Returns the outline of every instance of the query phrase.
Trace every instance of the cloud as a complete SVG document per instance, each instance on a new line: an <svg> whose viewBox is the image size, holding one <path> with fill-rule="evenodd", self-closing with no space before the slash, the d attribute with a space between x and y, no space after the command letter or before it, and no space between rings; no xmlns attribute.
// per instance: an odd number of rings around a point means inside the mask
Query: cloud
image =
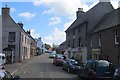
<svg viewBox="0 0 120 80"><path fill-rule="evenodd" d="M58 15L68 15L69 16L74 14L74 11L75 13L79 5L81 5L81 4L79 0L72 0L68 2L68 0L67 0L63 2L52 2L47 5L48 9L49 7L50 9L46 11L48 11L48 15L50 13ZM53 8L51 8L51 7L52 7Z"/></svg>
<svg viewBox="0 0 120 80"><path fill-rule="evenodd" d="M69 0L71 1L67 0L41 0L33 2L33 5L37 6L42 5L46 7L47 8L44 12L43 10L43 14L53 14L57 16L59 15L62 16L60 15L65 16L69 16L67 17L71 19L71 17L74 18L77 10L78 10L78 7L86 7L84 8L87 9L88 11L88 9L87 5L85 5L83 6L83 2L82 2L79 0Z"/></svg>
<svg viewBox="0 0 120 80"><path fill-rule="evenodd" d="M61 31L57 28L55 28L52 34L49 35L44 37L43 40L44 42L50 44L51 46L54 42L54 44L59 44L64 41L65 41L65 35L66 35L64 31Z"/></svg>
<svg viewBox="0 0 120 80"><path fill-rule="evenodd" d="M35 13L25 12L21 13L17 16L19 16L22 17L28 20L31 19L36 16Z"/></svg>
<svg viewBox="0 0 120 80"><path fill-rule="evenodd" d="M112 0L111 3L115 9L117 9L119 5L118 6L118 1L114 1Z"/></svg>
<svg viewBox="0 0 120 80"><path fill-rule="evenodd" d="M87 12L85 11L87 11L96 5L99 1L100 0L95 0L92 4L88 6L85 2L80 2L80 0L72 0L68 2L68 0L65 1L63 0L65 2L60 1L62 2L58 1L58 2L55 0L49 0L51 1L46 0L46 2L42 2L43 4L47 6L48 10L46 10L42 13L45 14L52 14L62 16L60 15L64 16L68 16L68 19L69 21L65 23L64 24L63 30L58 29L60 28L55 28L53 32L54 33L49 34L49 35L44 37L43 40L44 42L52 45L53 43L55 44L59 44L63 42L64 40L65 42L66 35L64 31L67 31L65 30L69 28L67 27L71 27L70 26L76 18L76 12L78 9L79 8L83 8L83 11ZM118 8L117 1L111 1L111 5L112 4L114 8ZM91 2L89 1L85 0L88 2ZM43 1L45 0L41 0Z"/></svg>
<svg viewBox="0 0 120 80"><path fill-rule="evenodd" d="M50 18L49 26L50 25L56 25L60 23L61 23L61 18L59 17L54 17Z"/></svg>
<svg viewBox="0 0 120 80"><path fill-rule="evenodd" d="M15 12L17 10L14 8L10 8L11 13L12 12Z"/></svg>
<svg viewBox="0 0 120 80"><path fill-rule="evenodd" d="M74 21L73 19L72 21L66 22L64 25L63 31L65 31L69 28L67 27L71 27L70 26Z"/></svg>
<svg viewBox="0 0 120 80"><path fill-rule="evenodd" d="M40 6L42 3L42 1L38 0L36 1L35 2L34 0L33 5L38 6Z"/></svg>
<svg viewBox="0 0 120 80"><path fill-rule="evenodd" d="M30 32L31 30L31 36L34 38L39 38L41 36L37 33L36 33L35 29L31 29Z"/></svg>

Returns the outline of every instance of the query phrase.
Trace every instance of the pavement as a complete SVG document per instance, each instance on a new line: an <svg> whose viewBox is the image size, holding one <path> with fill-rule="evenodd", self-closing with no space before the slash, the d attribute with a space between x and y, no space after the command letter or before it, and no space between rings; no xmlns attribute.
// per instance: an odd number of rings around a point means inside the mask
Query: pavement
<svg viewBox="0 0 120 80"><path fill-rule="evenodd" d="M29 61L33 59L34 57L35 59L35 56L29 59L24 60L21 62L14 63L10 64L6 64L5 66L5 70L9 71L12 75L17 71L22 68L29 63Z"/></svg>

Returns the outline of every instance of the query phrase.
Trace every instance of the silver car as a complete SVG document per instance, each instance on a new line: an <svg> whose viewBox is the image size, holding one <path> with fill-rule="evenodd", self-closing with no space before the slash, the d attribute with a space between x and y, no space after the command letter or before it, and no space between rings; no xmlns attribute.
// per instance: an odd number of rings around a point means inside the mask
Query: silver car
<svg viewBox="0 0 120 80"><path fill-rule="evenodd" d="M117 68L115 71L114 76L114 80L120 80L120 68Z"/></svg>

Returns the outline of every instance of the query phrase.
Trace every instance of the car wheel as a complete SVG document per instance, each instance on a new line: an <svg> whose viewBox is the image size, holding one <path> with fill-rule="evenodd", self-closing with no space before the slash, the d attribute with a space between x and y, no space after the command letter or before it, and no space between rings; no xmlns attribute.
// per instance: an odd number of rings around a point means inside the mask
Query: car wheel
<svg viewBox="0 0 120 80"><path fill-rule="evenodd" d="M57 65L57 63L55 62L56 67Z"/></svg>
<svg viewBox="0 0 120 80"><path fill-rule="evenodd" d="M65 70L63 66L62 68L64 70Z"/></svg>

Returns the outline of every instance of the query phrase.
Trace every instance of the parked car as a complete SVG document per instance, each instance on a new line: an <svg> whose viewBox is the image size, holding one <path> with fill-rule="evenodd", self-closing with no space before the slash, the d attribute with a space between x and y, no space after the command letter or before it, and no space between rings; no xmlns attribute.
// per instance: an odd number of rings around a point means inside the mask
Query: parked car
<svg viewBox="0 0 120 80"><path fill-rule="evenodd" d="M4 65L6 62L6 57L4 53L0 53L0 65Z"/></svg>
<svg viewBox="0 0 120 80"><path fill-rule="evenodd" d="M114 80L120 80L120 68L117 68L115 71L114 76Z"/></svg>
<svg viewBox="0 0 120 80"><path fill-rule="evenodd" d="M67 72L72 73L72 72L75 73L80 69L80 65L77 61L73 59L70 59L63 62L63 70L67 70Z"/></svg>
<svg viewBox="0 0 120 80"><path fill-rule="evenodd" d="M114 74L115 69L112 63L109 62L105 60L89 60L85 62L84 67L81 67L78 72L78 76L79 78L83 78L92 79L92 80L97 79L98 80L99 79L103 79L108 80L106 79L111 80L112 80L112 78Z"/></svg>
<svg viewBox="0 0 120 80"><path fill-rule="evenodd" d="M62 65L64 60L64 58L62 54L56 54L53 60L53 64L58 65Z"/></svg>
<svg viewBox="0 0 120 80"><path fill-rule="evenodd" d="M49 58L54 58L56 54L57 53L52 52L51 54L50 52Z"/></svg>

